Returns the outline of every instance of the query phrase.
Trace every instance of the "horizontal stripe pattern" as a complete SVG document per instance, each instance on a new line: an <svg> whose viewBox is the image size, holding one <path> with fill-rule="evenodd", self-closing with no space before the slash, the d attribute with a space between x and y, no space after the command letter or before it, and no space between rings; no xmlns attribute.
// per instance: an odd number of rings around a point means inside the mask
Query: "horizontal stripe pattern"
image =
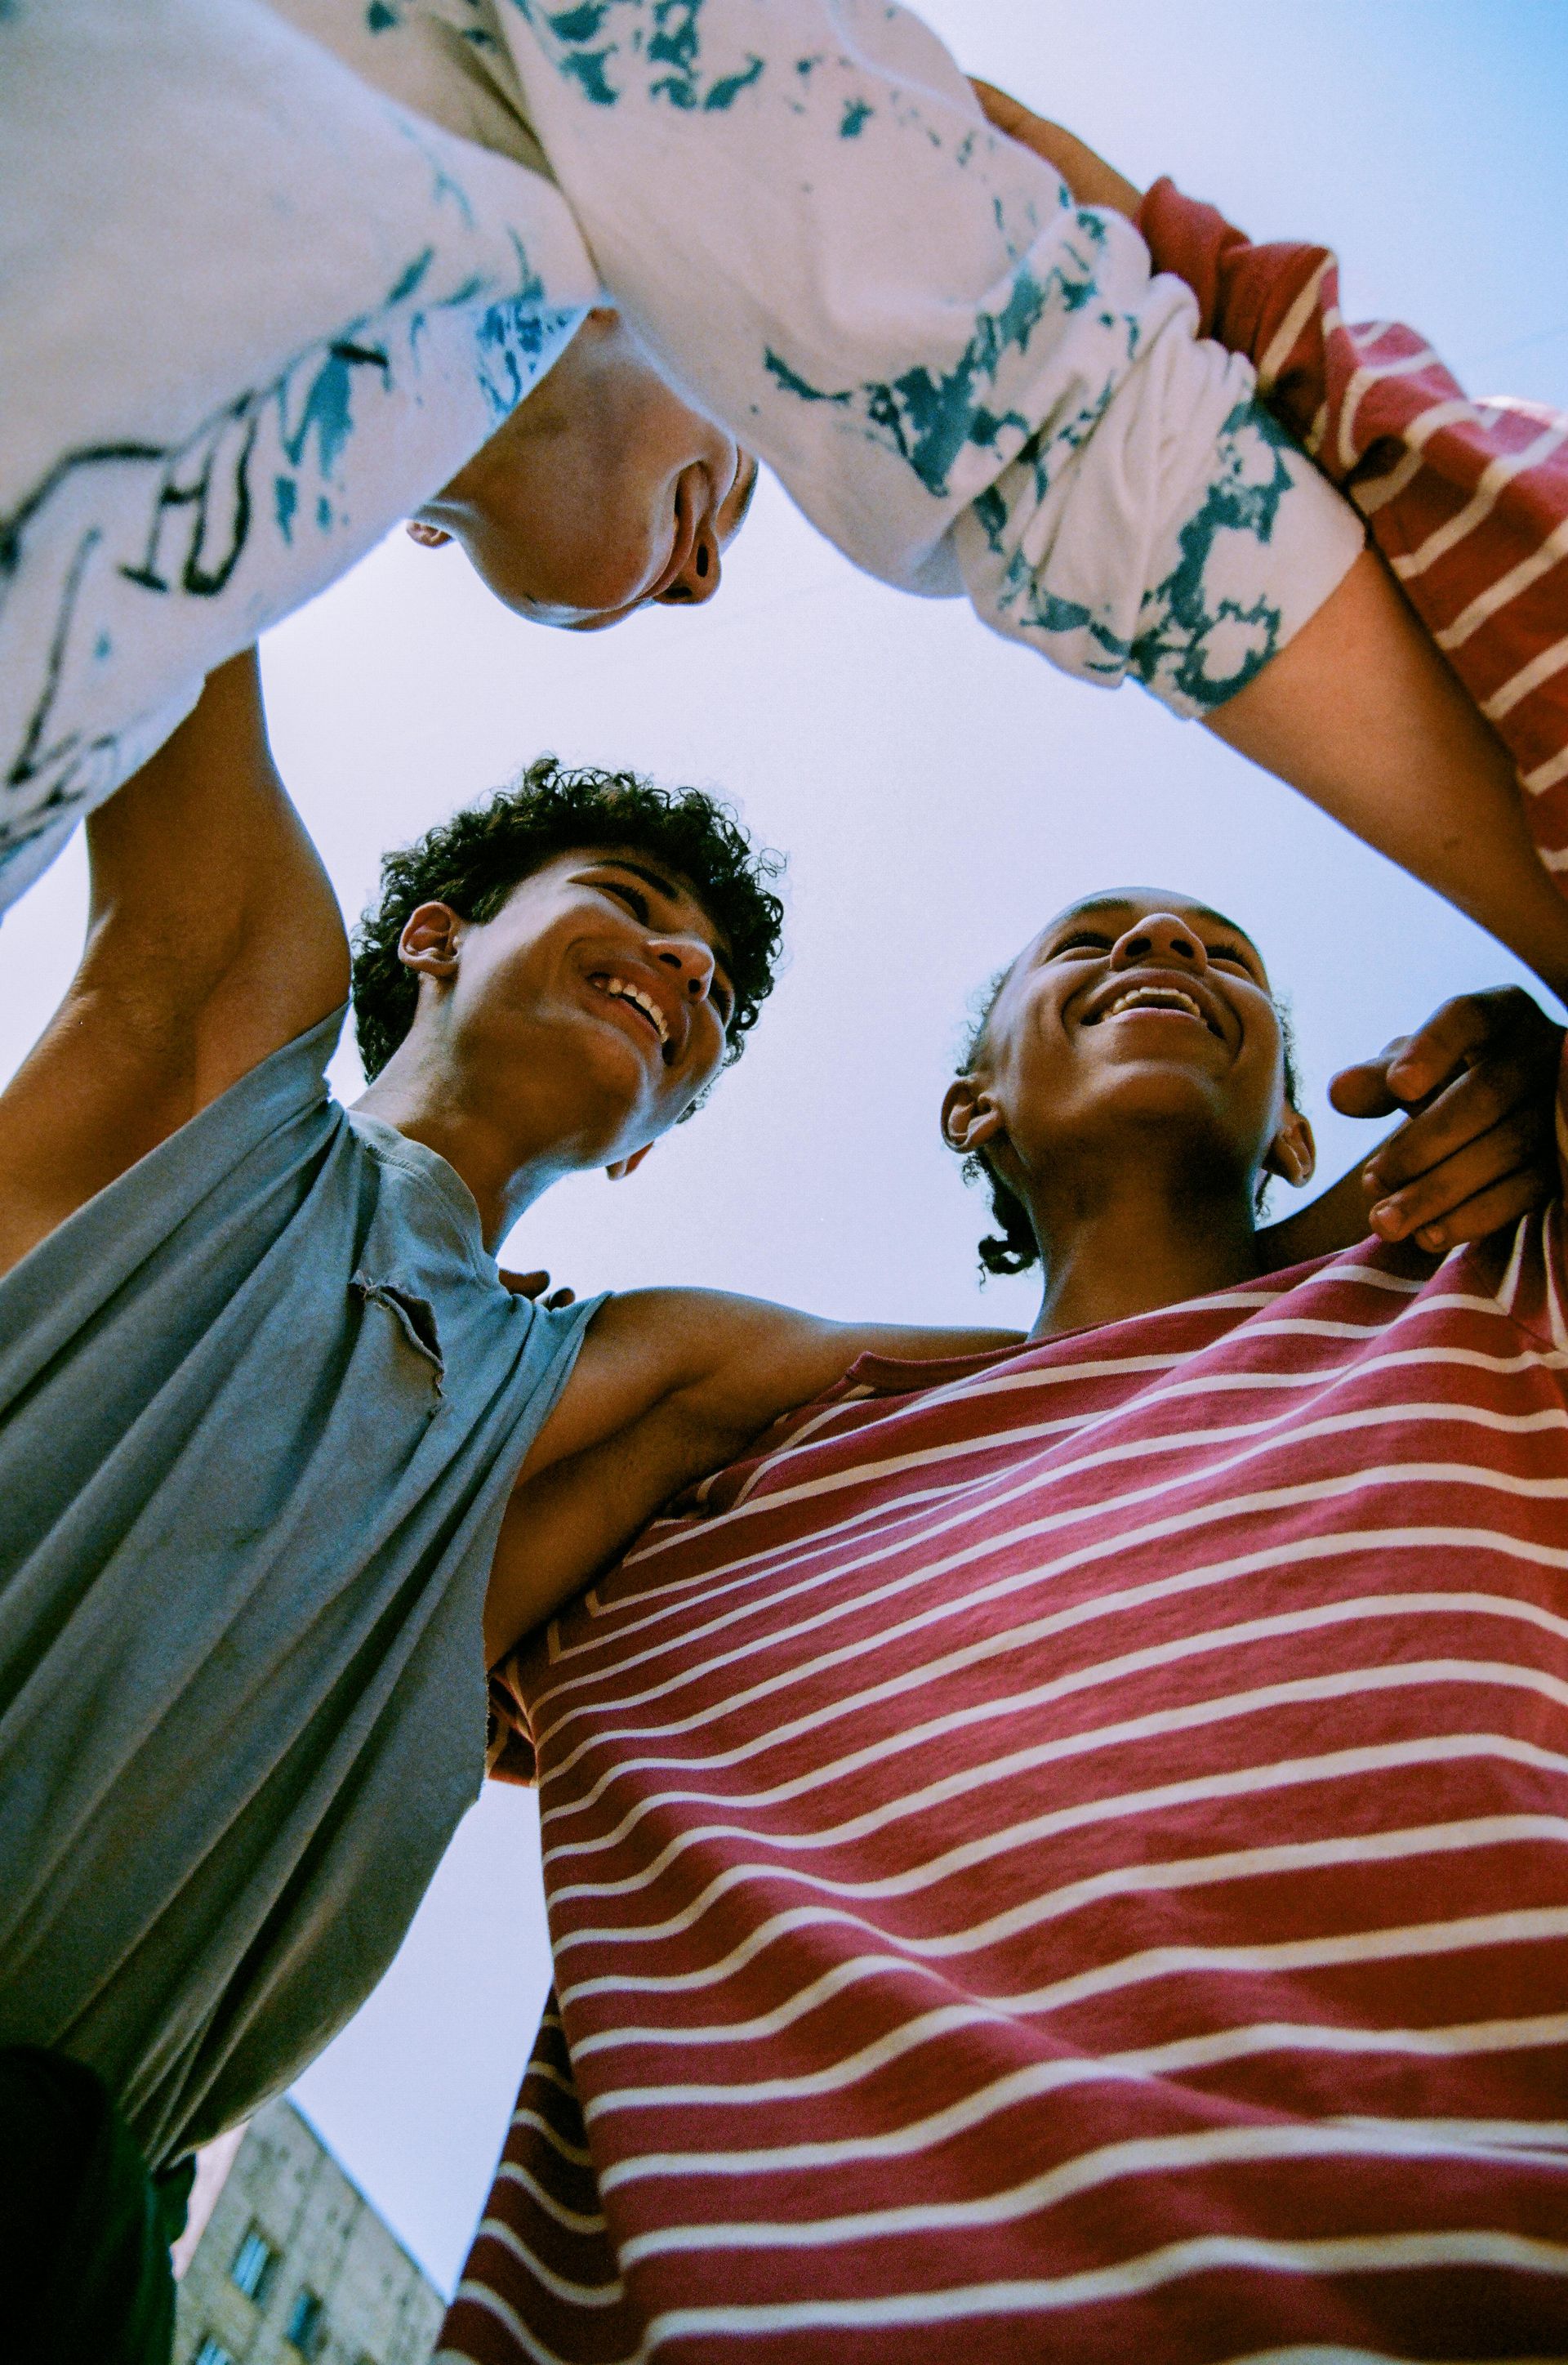
<svg viewBox="0 0 1568 2365"><path fill-rule="evenodd" d="M970 2355L999 2336L1024 2358L1210 2359L1283 2355L1510 2358L1568 2353L1568 1385L1559 1224L1548 1216L1434 1267L1377 1246L1092 1334L959 1364L913 1367L871 1359L655 1525L620 1567L513 1662L509 1676L537 1754L557 1992L447 2337L450 2353L479 2359Z"/></svg>
<svg viewBox="0 0 1568 2365"><path fill-rule="evenodd" d="M1326 249L1302 244L1252 245L1216 213L1160 181L1146 198L1138 219L1157 267L1186 278L1198 295L1203 331L1255 360L1261 387L1327 474L1350 492L1422 619L1509 747L1527 789L1529 825L1554 874L1568 850L1568 644L1561 627L1568 610L1568 420L1540 405L1501 398L1471 400L1422 337L1396 322L1348 323L1339 309L1338 261Z"/></svg>
<svg viewBox="0 0 1568 2365"><path fill-rule="evenodd" d="M537 1763L557 1985L441 2354L481 2365L606 2365L756 2356L899 2365L913 2355L1204 2365L1568 2356L1568 1342L1561 1209L1430 1270L1378 1247L1051 1345L920 1371L871 1359L650 1529L618 1570L510 1664L500 1693ZM1254 246L1162 182L1140 219L1157 262L1194 286L1204 331L1251 353L1273 403L1357 503L1421 616L1516 757L1535 842L1554 876L1568 868L1568 422L1535 406L1467 398L1424 341L1397 323L1347 324L1326 250Z"/></svg>

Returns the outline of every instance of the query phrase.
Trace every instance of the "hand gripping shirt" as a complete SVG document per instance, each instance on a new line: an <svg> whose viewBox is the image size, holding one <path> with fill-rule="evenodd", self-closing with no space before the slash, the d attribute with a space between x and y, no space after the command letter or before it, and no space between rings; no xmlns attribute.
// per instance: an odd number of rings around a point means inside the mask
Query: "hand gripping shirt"
<svg viewBox="0 0 1568 2365"><path fill-rule="evenodd" d="M0 1284L0 2042L60 2047L104 2076L155 2166L208 2137L284 2086L345 2022L386 1968L483 1770L486 1709L480 1618L495 1535L516 1470L568 1376L591 1306L556 1314L513 1296L499 1282L468 1192L440 1156L329 1099L321 1073L339 1028L335 1017L277 1052L56 1229Z"/></svg>
<svg viewBox="0 0 1568 2365"><path fill-rule="evenodd" d="M1268 2357L1504 2359L1568 2352L1568 1272L1562 1205L1439 1265L1378 1246L1007 1355L935 1368L870 1360L674 1514L510 1664L509 1684L536 1754L555 1990L441 2353L489 2365L544 2360L802 2359L895 2365L915 2354L1188 2365Z"/></svg>
<svg viewBox="0 0 1568 2365"><path fill-rule="evenodd" d="M1515 2359L1568 2353L1568 1279L1562 1205L1438 1266L1373 1245L1263 1283L948 1372L871 1361L647 1536L617 1574L509 1665L516 1761L538 1759L557 1985L441 2353L476 2363L789 2356L871 2365L920 2353L1205 2365L1234 2359ZM1364 510L1424 617L1513 750L1542 858L1561 872L1563 820L1562 420L1465 397L1412 331L1345 324L1324 250L1255 247L1161 183L1141 215L1158 260L1193 279L1206 323L1251 352L1271 393Z"/></svg>
<svg viewBox="0 0 1568 2365"><path fill-rule="evenodd" d="M594 300L618 304L673 382L775 468L812 521L857 564L913 591L969 595L984 619L1088 681L1138 678L1182 714L1202 714L1237 692L1332 591L1361 547L1361 526L1253 398L1249 362L1196 338L1193 297L1175 278L1153 279L1137 233L1113 215L1075 208L1047 166L989 129L955 63L919 20L883 0L612 0L549 11L522 0L14 0L0 28L0 905L39 871L82 814L134 770L190 705L206 672L326 585L449 478L547 368Z"/></svg>

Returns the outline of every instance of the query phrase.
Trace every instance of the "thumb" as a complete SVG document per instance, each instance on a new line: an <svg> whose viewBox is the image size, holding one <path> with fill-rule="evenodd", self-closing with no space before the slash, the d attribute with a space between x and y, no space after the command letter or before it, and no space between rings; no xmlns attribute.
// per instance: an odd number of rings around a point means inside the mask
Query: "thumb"
<svg viewBox="0 0 1568 2365"><path fill-rule="evenodd" d="M1341 1114L1362 1119L1379 1118L1394 1113L1404 1105L1390 1088L1388 1078L1389 1067L1404 1045L1393 1045L1376 1059L1357 1063L1341 1070L1329 1081L1328 1096L1331 1105Z"/></svg>

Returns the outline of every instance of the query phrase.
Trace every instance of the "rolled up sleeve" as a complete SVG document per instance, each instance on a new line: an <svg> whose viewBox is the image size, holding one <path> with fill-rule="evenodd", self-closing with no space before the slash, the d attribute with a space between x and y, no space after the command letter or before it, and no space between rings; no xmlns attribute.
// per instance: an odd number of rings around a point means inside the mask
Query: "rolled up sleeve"
<svg viewBox="0 0 1568 2365"><path fill-rule="evenodd" d="M1251 365L1199 337L1193 298L1177 280L1152 276L1142 239L1120 218L1076 207L1050 168L985 126L959 69L919 19L879 0L586 0L576 7L497 0L498 16L532 120L609 290L674 383L770 464L807 516L854 562L900 588L936 596L966 593L983 620L1078 678L1112 687L1130 674L1180 714L1202 715L1237 693L1323 603L1362 547L1361 525L1255 398Z"/></svg>

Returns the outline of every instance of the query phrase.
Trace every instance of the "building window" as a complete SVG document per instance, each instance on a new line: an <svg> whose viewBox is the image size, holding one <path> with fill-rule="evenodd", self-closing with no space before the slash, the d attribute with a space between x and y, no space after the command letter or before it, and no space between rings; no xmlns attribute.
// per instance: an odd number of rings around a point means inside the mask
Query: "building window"
<svg viewBox="0 0 1568 2365"><path fill-rule="evenodd" d="M320 2298L307 2287L301 2289L297 2296L285 2333L285 2338L307 2360L315 2359L325 2341L324 2304Z"/></svg>
<svg viewBox="0 0 1568 2365"><path fill-rule="evenodd" d="M213 2336L207 2333L202 2339L192 2360L192 2365L236 2365L230 2352Z"/></svg>
<svg viewBox="0 0 1568 2365"><path fill-rule="evenodd" d="M232 2282L259 2306L264 2305L276 2269L278 2255L253 2223L239 2247L230 2272Z"/></svg>

